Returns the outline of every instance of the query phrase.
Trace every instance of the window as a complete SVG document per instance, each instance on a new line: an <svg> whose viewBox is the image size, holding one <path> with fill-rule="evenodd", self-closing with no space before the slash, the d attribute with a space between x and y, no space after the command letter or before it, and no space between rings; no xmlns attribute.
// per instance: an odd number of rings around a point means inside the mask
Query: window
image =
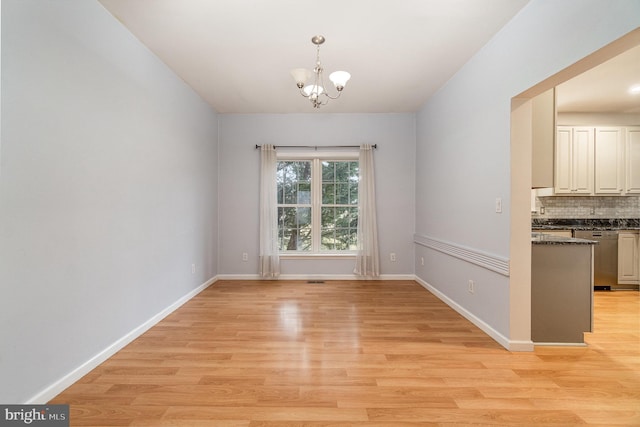
<svg viewBox="0 0 640 427"><path fill-rule="evenodd" d="M341 159L317 157L309 159L280 159L277 164L278 241L280 251L284 253L333 253L349 251L355 251L357 242L359 168L357 158Z"/></svg>

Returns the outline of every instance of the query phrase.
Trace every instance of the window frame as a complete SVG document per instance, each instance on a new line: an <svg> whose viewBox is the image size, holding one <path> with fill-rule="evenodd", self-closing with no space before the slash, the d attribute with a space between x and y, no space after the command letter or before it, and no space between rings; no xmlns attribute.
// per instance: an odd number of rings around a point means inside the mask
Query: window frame
<svg viewBox="0 0 640 427"><path fill-rule="evenodd" d="M310 161L312 173L311 178L311 208L312 242L310 251L294 251L280 250L279 253L280 258L312 259L319 258L332 258L336 259L355 258L357 250L321 250L321 228L322 188L322 172L321 161L359 161L359 151L315 151L310 153L309 151L297 151L295 152L277 152L277 161ZM278 208L282 205L278 203Z"/></svg>

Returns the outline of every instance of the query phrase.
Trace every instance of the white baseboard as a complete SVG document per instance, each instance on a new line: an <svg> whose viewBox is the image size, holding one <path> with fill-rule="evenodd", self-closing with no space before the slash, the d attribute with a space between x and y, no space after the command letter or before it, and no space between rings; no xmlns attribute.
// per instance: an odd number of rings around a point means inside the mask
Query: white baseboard
<svg viewBox="0 0 640 427"><path fill-rule="evenodd" d="M259 274L219 274L217 277L218 281L223 280L262 280Z"/></svg>
<svg viewBox="0 0 640 427"><path fill-rule="evenodd" d="M45 404L81 378L148 330L177 309L196 295L217 281L218 277L213 277L195 289L191 291L163 310L115 342L69 373L27 400L26 404Z"/></svg>
<svg viewBox="0 0 640 427"><path fill-rule="evenodd" d="M416 277L414 274L384 274L380 276L380 280L389 280L396 281L409 280L414 281Z"/></svg>
<svg viewBox="0 0 640 427"><path fill-rule="evenodd" d="M534 347L532 341L512 341L454 301L434 287L415 275L415 280L425 288L432 293L446 304L464 317L509 351L533 351Z"/></svg>
<svg viewBox="0 0 640 427"><path fill-rule="evenodd" d="M587 347L587 343L565 343L545 342L537 342L533 345L538 346L545 346L564 347Z"/></svg>
<svg viewBox="0 0 640 427"><path fill-rule="evenodd" d="M282 274L276 279L265 279L268 280L387 280L391 281L410 280L415 280L415 275L411 274L383 274L376 278L363 277L352 274ZM260 275L256 274L252 275L240 274L236 275L232 274L222 274L217 276L218 280L263 280Z"/></svg>
<svg viewBox="0 0 640 427"><path fill-rule="evenodd" d="M534 349L534 343L531 341L525 341L509 340L509 346L506 348L510 351L515 352L532 352Z"/></svg>

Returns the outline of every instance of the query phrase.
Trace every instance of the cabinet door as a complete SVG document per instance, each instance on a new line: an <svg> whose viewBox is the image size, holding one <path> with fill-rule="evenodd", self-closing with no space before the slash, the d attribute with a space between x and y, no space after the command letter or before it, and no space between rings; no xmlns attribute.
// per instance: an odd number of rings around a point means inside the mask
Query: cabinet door
<svg viewBox="0 0 640 427"><path fill-rule="evenodd" d="M627 194L640 194L640 127L629 127L626 129L625 144L626 163L625 172L625 190Z"/></svg>
<svg viewBox="0 0 640 427"><path fill-rule="evenodd" d="M620 232L618 236L618 283L623 284L639 284L640 276L639 272L640 268L639 252L638 248L640 235L637 233L630 233Z"/></svg>
<svg viewBox="0 0 640 427"><path fill-rule="evenodd" d="M555 183L554 190L556 194L593 194L594 182L594 128L590 127L578 127L558 126L556 136L555 165Z"/></svg>
<svg viewBox="0 0 640 427"><path fill-rule="evenodd" d="M624 181L624 129L617 127L599 127L595 129L594 156L595 190L595 194L619 194L623 193Z"/></svg>
<svg viewBox="0 0 640 427"><path fill-rule="evenodd" d="M573 169L572 174L572 193L585 194L593 194L594 184L594 128L576 127L573 130L572 152L573 158L571 164Z"/></svg>
<svg viewBox="0 0 640 427"><path fill-rule="evenodd" d="M558 127L556 136L555 157L555 161L554 192L557 194L570 194L572 189L571 185L572 181L571 177L572 171L571 163L572 161L572 127Z"/></svg>

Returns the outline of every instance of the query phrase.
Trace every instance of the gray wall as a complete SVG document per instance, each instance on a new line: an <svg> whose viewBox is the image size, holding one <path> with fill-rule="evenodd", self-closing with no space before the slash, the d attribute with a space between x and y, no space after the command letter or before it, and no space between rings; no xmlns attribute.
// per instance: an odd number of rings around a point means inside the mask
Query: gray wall
<svg viewBox="0 0 640 427"><path fill-rule="evenodd" d="M511 98L515 96L637 27L640 14L640 2L632 0L605 1L601 0L532 0L474 57L427 102L417 116L416 234L445 241L452 247L477 255L509 259L511 202L510 118ZM510 289L520 284L511 283L508 276L421 245L416 245L416 258L425 257L425 266L416 265L417 276L504 337L510 338ZM503 214L495 213L495 197L502 197ZM469 279L476 281L475 294L468 293L467 288Z"/></svg>
<svg viewBox="0 0 640 427"><path fill-rule="evenodd" d="M23 403L216 275L217 209L217 114L96 2L83 0L48 1L40 0L3 0L2 5L2 126L0 203L0 403Z"/></svg>
<svg viewBox="0 0 640 427"><path fill-rule="evenodd" d="M415 116L411 114L298 114L276 115L245 115L221 114L219 118L220 157L223 161L220 165L220 275L252 276L258 274L258 256L259 252L258 225L260 152L254 148L256 144L270 143L277 145L358 145L364 143L379 144L375 154L376 190L379 238L381 257L381 275L413 275L413 246L411 242L413 233L414 191ZM354 260L323 259L319 260L282 260L282 274L296 276L337 276L352 275ZM388 255L392 252L397 253L397 262L390 262ZM249 253L249 262L242 262L242 252Z"/></svg>

